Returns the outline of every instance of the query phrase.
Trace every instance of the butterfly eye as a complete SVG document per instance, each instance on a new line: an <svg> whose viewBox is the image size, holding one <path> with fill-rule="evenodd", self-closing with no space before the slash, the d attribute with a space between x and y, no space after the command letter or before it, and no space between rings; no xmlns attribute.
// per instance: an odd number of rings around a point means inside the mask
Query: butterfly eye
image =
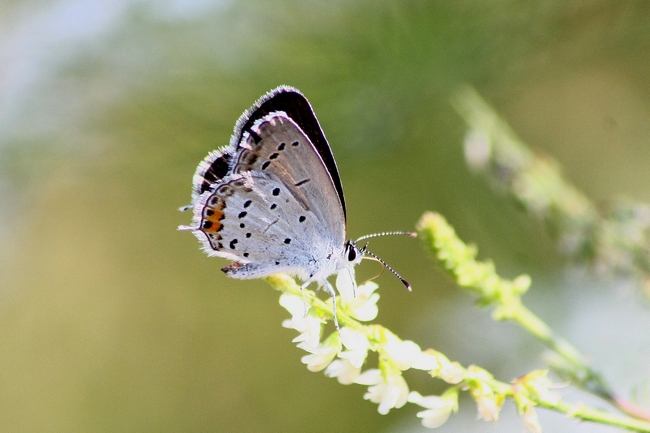
<svg viewBox="0 0 650 433"><path fill-rule="evenodd" d="M356 260L357 256L357 250L355 246L351 244L348 244L348 261L352 262Z"/></svg>

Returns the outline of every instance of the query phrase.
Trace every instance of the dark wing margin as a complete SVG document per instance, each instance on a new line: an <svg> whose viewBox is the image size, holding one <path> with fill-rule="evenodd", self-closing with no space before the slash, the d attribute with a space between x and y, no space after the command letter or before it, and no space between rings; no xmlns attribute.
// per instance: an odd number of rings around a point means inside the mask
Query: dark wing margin
<svg viewBox="0 0 650 433"><path fill-rule="evenodd" d="M247 111L237 121L231 143L233 149L241 142L243 133L249 130L257 120L272 112L283 111L297 124L310 139L324 163L336 189L343 210L344 218L347 218L345 201L341 182L338 170L333 154L311 106L305 96L298 90L289 86L281 86L269 92L261 98Z"/></svg>
<svg viewBox="0 0 650 433"><path fill-rule="evenodd" d="M231 147L227 146L209 153L207 157L199 164L193 179L193 186L192 199L193 204L201 194L209 189L216 183L222 179L228 174L230 161L233 156L233 151Z"/></svg>

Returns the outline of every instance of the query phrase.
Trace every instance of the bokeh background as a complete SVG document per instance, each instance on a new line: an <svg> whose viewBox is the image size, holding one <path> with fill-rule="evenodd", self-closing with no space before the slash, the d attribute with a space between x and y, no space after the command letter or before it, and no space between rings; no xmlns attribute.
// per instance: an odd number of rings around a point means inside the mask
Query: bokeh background
<svg viewBox="0 0 650 433"><path fill-rule="evenodd" d="M175 230L191 218L176 208L189 203L191 180L197 163L212 149L227 144L236 118L265 92L283 83L298 87L310 99L337 158L348 203L348 230L351 238L378 231L411 229L425 209L441 212L465 240L479 245L481 258L492 258L505 278L529 272L534 284L524 300L534 311L581 350L623 396L650 408L650 310L636 285L570 267L542 227L466 168L462 150L465 126L448 101L461 84L471 83L536 151L557 158L567 178L597 203L621 195L650 203L650 4L640 1L349 1L57 0L5 0L0 9L0 432L422 432L413 405L380 417L376 405L363 400L365 386L340 386L336 381L307 371L291 341L295 333L280 326L288 315L278 304L278 294L262 281L233 281L219 271L226 261L202 255L193 236ZM418 240L393 237L373 240L370 247L414 285L410 294L387 272L380 279L380 321L402 337L436 349L464 364L479 364L506 382L544 364L542 346L513 325L491 322L489 311L476 308L473 297L458 290L427 256ZM474 403L463 399L459 412L439 432L523 431L523 422L508 403L498 424L477 421ZM557 414L540 411L542 426L550 432L610 432L611 428L576 423ZM424 395L441 391L439 384L413 373L408 383ZM585 395L561 389L567 399L605 407ZM357 268L361 278L376 275L378 266L368 261Z"/></svg>

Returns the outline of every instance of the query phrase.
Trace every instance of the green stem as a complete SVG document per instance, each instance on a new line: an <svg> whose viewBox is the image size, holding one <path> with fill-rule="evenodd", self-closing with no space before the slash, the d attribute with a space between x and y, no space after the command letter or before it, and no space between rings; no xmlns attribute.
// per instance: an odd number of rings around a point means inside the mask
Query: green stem
<svg viewBox="0 0 650 433"><path fill-rule="evenodd" d="M572 364L576 366L583 366L583 362L580 354L576 348L567 341L554 335L554 334L548 325L522 304L513 313L512 320L516 322L532 334L548 347L560 355Z"/></svg>
<svg viewBox="0 0 650 433"><path fill-rule="evenodd" d="M518 286L515 281L506 280L497 275L492 263L476 261L476 247L466 245L456 234L454 230L441 215L428 212L423 215L417 226L420 234L444 269L448 271L460 286L477 293L484 305L492 304L496 306L494 317L500 320L509 319L519 324L563 359L567 365L562 368L577 385L603 398L628 413L619 403L600 375L589 367L577 349L567 341L555 335L549 326L524 306L521 302L521 294L528 288L526 284Z"/></svg>
<svg viewBox="0 0 650 433"><path fill-rule="evenodd" d="M570 404L562 402L552 402L541 400L536 401L539 406L566 414L567 416L585 421L624 428L629 430L641 432L650 432L650 424L649 422L627 417L616 415L599 410L591 408L578 404Z"/></svg>
<svg viewBox="0 0 650 433"><path fill-rule="evenodd" d="M581 386L611 403L617 407L617 404L612 393L598 372L589 367L578 350L570 343L566 340L554 334L549 326L522 304L520 304L512 313L511 319L528 331L540 341L570 364L573 368L571 375Z"/></svg>

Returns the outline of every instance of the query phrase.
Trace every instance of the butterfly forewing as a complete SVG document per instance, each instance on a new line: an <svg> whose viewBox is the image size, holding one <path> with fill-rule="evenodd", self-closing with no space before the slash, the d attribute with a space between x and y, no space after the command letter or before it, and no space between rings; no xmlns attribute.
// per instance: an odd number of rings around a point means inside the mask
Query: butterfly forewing
<svg viewBox="0 0 650 433"><path fill-rule="evenodd" d="M345 240L345 224L341 206L332 179L326 170L320 157L310 140L298 126L283 113L271 113L258 121L243 138L238 156L234 162L234 173L252 171L260 172L281 182L300 205L305 212L312 212L320 222L320 233L329 235L334 245L342 245Z"/></svg>
<svg viewBox="0 0 650 433"><path fill-rule="evenodd" d="M306 97L298 90L289 86L281 86L265 94L248 110L244 113L236 123L235 130L230 143L230 148L236 148L243 138L244 133L248 132L253 125L266 115L275 112L284 112L286 116L294 121L307 136L321 158L327 171L330 175L340 201L344 216L346 216L346 208L341 181L333 154L312 108Z"/></svg>

